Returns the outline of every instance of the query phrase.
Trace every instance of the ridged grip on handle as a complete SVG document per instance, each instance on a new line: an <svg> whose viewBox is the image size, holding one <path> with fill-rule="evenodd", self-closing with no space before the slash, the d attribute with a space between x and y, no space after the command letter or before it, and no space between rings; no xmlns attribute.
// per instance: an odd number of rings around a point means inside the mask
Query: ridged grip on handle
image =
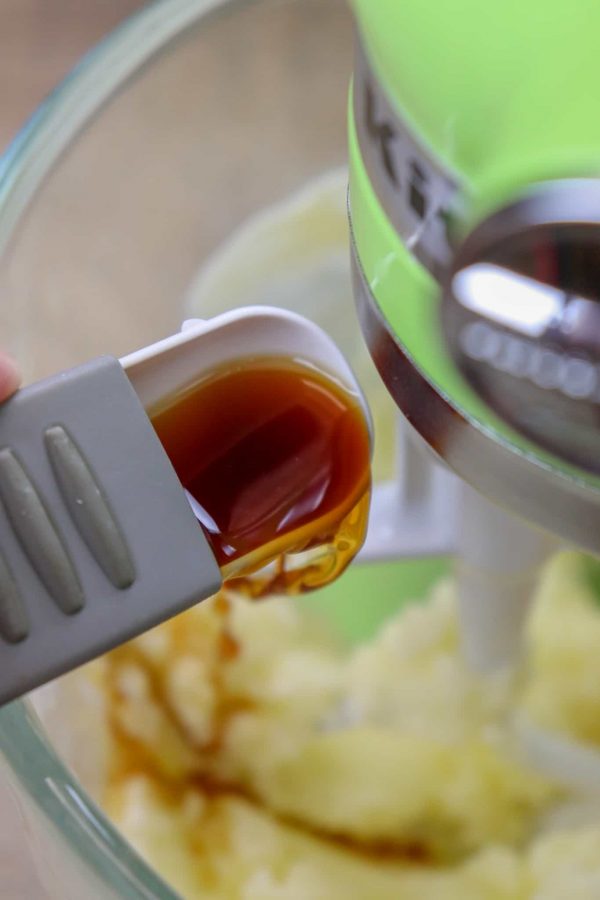
<svg viewBox="0 0 600 900"><path fill-rule="evenodd" d="M131 587L135 579L135 570L129 549L112 511L87 461L74 441L63 426L57 425L45 430L46 447L63 499L72 519L96 560L114 586L120 589Z"/></svg>
<svg viewBox="0 0 600 900"><path fill-rule="evenodd" d="M81 584L63 540L45 504L31 479L12 450L5 447L0 453L0 495L10 522L26 556L57 606L66 614L74 614L82 609L84 600Z"/></svg>

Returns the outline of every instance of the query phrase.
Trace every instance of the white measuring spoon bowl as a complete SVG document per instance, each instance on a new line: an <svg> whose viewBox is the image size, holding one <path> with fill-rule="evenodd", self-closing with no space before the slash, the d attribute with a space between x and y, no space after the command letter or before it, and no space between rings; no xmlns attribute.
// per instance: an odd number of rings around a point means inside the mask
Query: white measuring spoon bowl
<svg viewBox="0 0 600 900"><path fill-rule="evenodd" d="M287 310L270 307L253 306L236 309L206 320L187 320L179 333L123 357L120 361L139 398L146 410L154 408L166 399L227 364L234 364L248 358L285 357L313 366L331 378L355 396L364 414L372 441L372 424L367 402L352 370L341 351L325 331L308 319Z"/></svg>

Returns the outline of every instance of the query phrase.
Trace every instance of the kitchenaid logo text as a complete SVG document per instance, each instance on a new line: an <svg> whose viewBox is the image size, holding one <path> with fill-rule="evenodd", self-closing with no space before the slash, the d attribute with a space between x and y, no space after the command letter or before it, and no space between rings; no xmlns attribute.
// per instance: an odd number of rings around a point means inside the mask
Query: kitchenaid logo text
<svg viewBox="0 0 600 900"><path fill-rule="evenodd" d="M407 246L437 279L442 277L452 257L449 210L458 190L458 184L417 139L406 123L395 111L371 70L363 51L359 47L356 65L354 96L354 108L358 139L364 163L373 187L390 220Z"/></svg>
<svg viewBox="0 0 600 900"><path fill-rule="evenodd" d="M407 159L408 169L401 178L398 171L398 155L394 151L394 144L401 136L390 120L378 119L376 107L376 96L372 86L365 81L365 96L364 100L366 128L372 140L378 148L382 164L391 180L397 189L401 189L404 182L407 186L407 201L412 211L420 220L424 220L431 208L431 199L429 195L430 179L422 163L415 156ZM442 208L433 211L435 215L439 215L445 223L447 214Z"/></svg>

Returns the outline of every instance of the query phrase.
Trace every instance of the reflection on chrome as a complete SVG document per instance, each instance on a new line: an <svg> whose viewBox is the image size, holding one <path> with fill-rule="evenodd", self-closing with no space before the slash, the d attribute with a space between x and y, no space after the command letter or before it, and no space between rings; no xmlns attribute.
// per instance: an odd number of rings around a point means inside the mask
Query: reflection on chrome
<svg viewBox="0 0 600 900"><path fill-rule="evenodd" d="M461 305L482 316L499 324L516 330L530 337L540 337L552 324L560 321L569 296L559 289L491 263L477 263L458 272L454 277L452 285L454 294Z"/></svg>

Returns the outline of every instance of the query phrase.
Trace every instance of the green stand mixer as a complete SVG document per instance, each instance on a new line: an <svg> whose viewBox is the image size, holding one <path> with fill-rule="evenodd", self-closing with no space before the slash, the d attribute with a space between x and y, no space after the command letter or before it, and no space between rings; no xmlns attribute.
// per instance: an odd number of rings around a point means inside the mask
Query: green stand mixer
<svg viewBox="0 0 600 900"><path fill-rule="evenodd" d="M350 173L349 208L354 291L362 330L379 373L404 416L410 436L406 461L419 457L421 501L429 508L431 536L437 528L430 511L446 507L447 518L457 517L457 574L463 646L467 662L482 674L511 669L519 659L521 635L539 565L561 540L596 554L600 547L600 483L598 479L598 278L600 262L600 190L598 183L597 50L600 12L583 1L566 7L553 3L504 4L491 8L472 1L438 4L435 10L416 2L354 0L359 33L349 111ZM558 746L553 736L528 733L539 759L556 763L563 750L580 774L592 760L576 755L585 748ZM439 473L439 461L463 480L450 500L450 476Z"/></svg>

